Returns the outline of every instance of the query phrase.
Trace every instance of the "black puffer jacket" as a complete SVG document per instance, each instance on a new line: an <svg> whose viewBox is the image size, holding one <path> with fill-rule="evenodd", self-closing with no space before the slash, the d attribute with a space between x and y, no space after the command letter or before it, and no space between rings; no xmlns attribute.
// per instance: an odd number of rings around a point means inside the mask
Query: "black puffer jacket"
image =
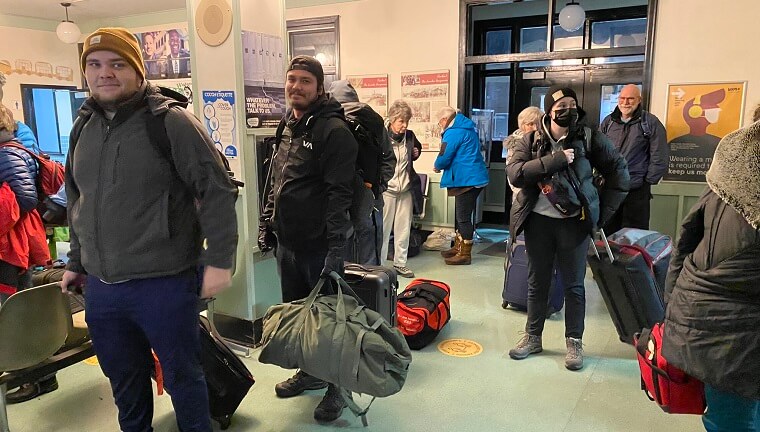
<svg viewBox="0 0 760 432"><path fill-rule="evenodd" d="M760 231L760 206L756 194L760 187L760 124L756 124L726 136L720 144L707 177L710 186L683 221L681 234L672 258L666 282L666 298L667 305L663 341L663 354L669 362L702 381L721 390L736 393L746 398L760 399ZM754 136L752 140L737 139L737 135Z"/></svg>
<svg viewBox="0 0 760 432"><path fill-rule="evenodd" d="M1 147L2 143L4 143L14 140L14 134L6 129L0 129L0 185L6 181L16 196L20 209L27 212L33 210L38 205L38 194L36 184L37 168L37 164L33 157L23 150L9 147Z"/></svg>
<svg viewBox="0 0 760 432"><path fill-rule="evenodd" d="M350 225L348 211L351 206L356 177L355 164L358 146L344 119L342 106L333 98L322 97L313 104L312 108L299 119L294 118L290 109L278 127L278 134L282 137L278 143L272 166L271 190L259 223L273 227L279 243L292 250L318 250L343 248Z"/></svg>
<svg viewBox="0 0 760 432"><path fill-rule="evenodd" d="M575 133L571 133L563 142L563 149L575 149L575 160L570 166L578 179L586 214L591 216L587 219L589 232L596 226L601 226L612 216L625 198L629 189L629 177L625 161L605 135L598 131L592 130L587 154L585 140L585 112L579 109L579 118ZM538 140L534 134L528 134L516 145L507 167L508 178L513 186L521 189L511 206L510 231L515 238L522 230L538 199L540 191L537 182L569 167L564 152L551 153L552 144L547 136L550 118L545 114L542 120L543 127L538 131ZM597 169L605 179L605 184L600 197L593 183L592 168Z"/></svg>

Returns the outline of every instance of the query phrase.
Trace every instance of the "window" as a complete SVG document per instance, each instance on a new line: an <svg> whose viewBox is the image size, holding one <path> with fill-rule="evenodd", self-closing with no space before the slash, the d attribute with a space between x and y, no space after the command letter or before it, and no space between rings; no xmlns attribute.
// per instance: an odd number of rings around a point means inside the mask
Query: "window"
<svg viewBox="0 0 760 432"><path fill-rule="evenodd" d="M494 126L492 139L500 141L508 136L508 126L510 99L510 90L511 76L487 76L485 79L485 109L494 111Z"/></svg>
<svg viewBox="0 0 760 432"><path fill-rule="evenodd" d="M300 55L306 55L314 57L322 64L325 77L324 85L327 89L333 81L337 80L340 74L340 61L338 16L325 17L286 21L290 53L290 58Z"/></svg>
<svg viewBox="0 0 760 432"><path fill-rule="evenodd" d="M527 27L520 30L520 53L546 52L546 44L547 26L540 26L538 27ZM579 49L583 49L583 30L582 28L573 32L569 32L562 29L559 25L555 25L553 31L554 51L561 51ZM566 60L557 60L526 62L520 63L520 67L534 67L551 66L580 64L583 62L579 59L570 59Z"/></svg>
<svg viewBox="0 0 760 432"><path fill-rule="evenodd" d="M621 20L593 22L591 26L591 49L610 48L615 48L637 46L644 46L646 42L647 18L636 18L634 19L625 19ZM637 56L611 57L600 57L592 59L592 64L618 63L633 62L644 62L644 55L635 55Z"/></svg>
<svg viewBox="0 0 760 432"><path fill-rule="evenodd" d="M511 29L504 30L486 31L486 55L507 54L511 53Z"/></svg>
<svg viewBox="0 0 760 432"><path fill-rule="evenodd" d="M25 113L25 122L31 129L37 139L41 152L49 154L53 160L64 163L69 147L69 134L78 110L87 96L84 92L78 91L72 87L62 87L22 85L22 97Z"/></svg>

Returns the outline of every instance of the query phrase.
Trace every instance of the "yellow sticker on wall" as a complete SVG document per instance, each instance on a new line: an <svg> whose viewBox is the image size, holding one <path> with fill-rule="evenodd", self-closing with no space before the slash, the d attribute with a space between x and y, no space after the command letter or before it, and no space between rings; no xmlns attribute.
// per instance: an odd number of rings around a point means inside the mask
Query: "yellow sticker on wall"
<svg viewBox="0 0 760 432"><path fill-rule="evenodd" d="M463 339L449 339L443 341L438 344L438 350L447 355L457 357L472 357L481 354L483 350L481 345L474 341Z"/></svg>
<svg viewBox="0 0 760 432"><path fill-rule="evenodd" d="M99 362L96 356L92 356L92 357L85 359L84 362L85 364L93 366L99 366Z"/></svg>

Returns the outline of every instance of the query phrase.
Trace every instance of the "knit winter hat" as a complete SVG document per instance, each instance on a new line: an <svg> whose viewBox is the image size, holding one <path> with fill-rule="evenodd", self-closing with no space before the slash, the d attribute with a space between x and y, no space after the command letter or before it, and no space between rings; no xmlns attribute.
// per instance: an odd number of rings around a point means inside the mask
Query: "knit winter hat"
<svg viewBox="0 0 760 432"><path fill-rule="evenodd" d="M145 77L145 69L142 55L138 40L130 31L124 28L112 27L105 27L97 30L88 36L85 41L81 58L81 67L84 72L85 69L87 56L91 53L97 51L110 51L119 55L131 65L143 80Z"/></svg>
<svg viewBox="0 0 760 432"><path fill-rule="evenodd" d="M287 72L294 70L301 70L309 72L316 77L318 90L321 88L324 92L324 72L321 63L314 57L304 55L300 55L293 58L290 63Z"/></svg>
<svg viewBox="0 0 760 432"><path fill-rule="evenodd" d="M742 215L753 228L760 229L760 120L751 125L730 133L723 137L717 147L710 167L706 175L706 179L710 188L727 203Z"/></svg>
<svg viewBox="0 0 760 432"><path fill-rule="evenodd" d="M577 96L574 90L571 89L571 88L559 86L553 86L549 88L544 99L544 112L548 114L551 110L552 106L560 99L564 97L569 97L573 98L576 102L578 104Z"/></svg>

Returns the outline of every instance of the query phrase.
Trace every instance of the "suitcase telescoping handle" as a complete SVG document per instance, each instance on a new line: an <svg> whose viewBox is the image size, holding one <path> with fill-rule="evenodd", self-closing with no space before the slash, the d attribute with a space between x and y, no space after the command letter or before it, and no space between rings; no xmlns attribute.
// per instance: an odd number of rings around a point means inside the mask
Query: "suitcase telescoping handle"
<svg viewBox="0 0 760 432"><path fill-rule="evenodd" d="M610 246L607 238L603 229L599 228L596 233L601 237L601 240L604 246L609 259L610 263L613 263L615 259ZM592 245L595 255L597 259L601 260L596 244L592 235Z"/></svg>

